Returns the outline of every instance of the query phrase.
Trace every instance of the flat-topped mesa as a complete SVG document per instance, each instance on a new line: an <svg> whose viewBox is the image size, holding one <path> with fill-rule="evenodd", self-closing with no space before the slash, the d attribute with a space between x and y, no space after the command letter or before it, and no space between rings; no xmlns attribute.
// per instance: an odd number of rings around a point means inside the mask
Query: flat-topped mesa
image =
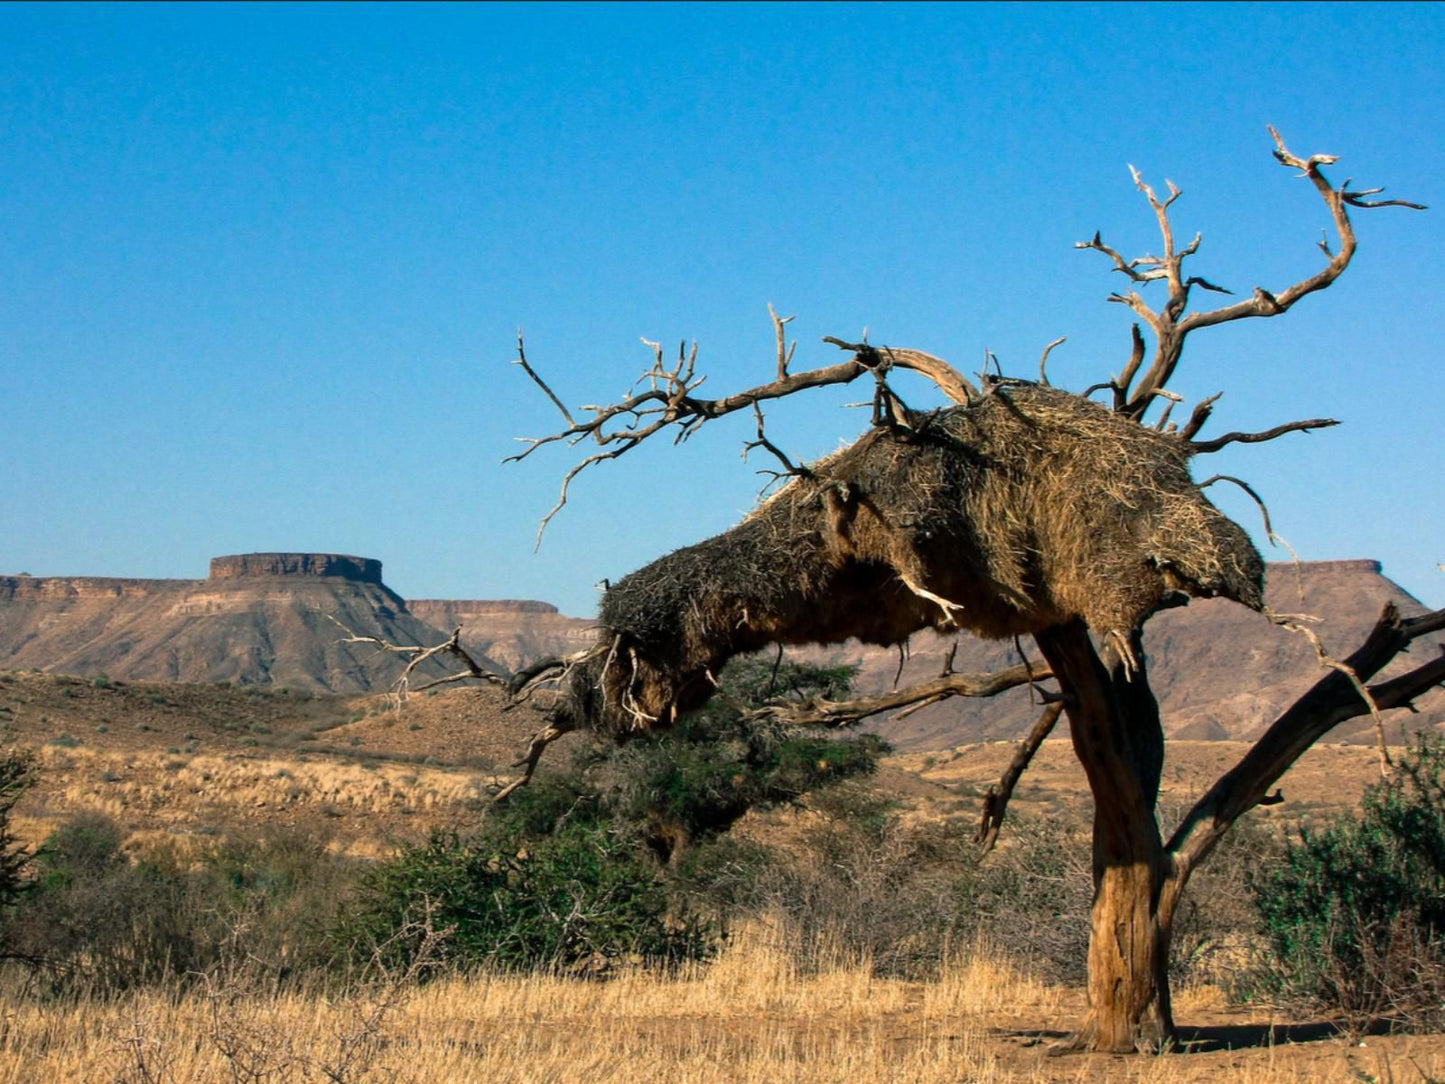
<svg viewBox="0 0 1445 1084"><path fill-rule="evenodd" d="M209 580L228 580L259 577L327 577L362 583L382 585L382 563L378 560L350 555L321 553L252 553L216 557L210 561Z"/></svg>
<svg viewBox="0 0 1445 1084"><path fill-rule="evenodd" d="M1341 559L1337 560L1326 560L1291 562L1271 562L1266 566L1269 573L1286 574L1296 569L1307 574L1382 574L1382 562L1371 559Z"/></svg>

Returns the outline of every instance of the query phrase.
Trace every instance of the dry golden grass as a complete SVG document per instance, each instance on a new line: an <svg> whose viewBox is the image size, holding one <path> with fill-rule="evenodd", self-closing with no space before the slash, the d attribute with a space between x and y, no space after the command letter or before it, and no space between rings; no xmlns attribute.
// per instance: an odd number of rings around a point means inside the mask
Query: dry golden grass
<svg viewBox="0 0 1445 1084"><path fill-rule="evenodd" d="M1294 825L1304 813L1331 814L1355 809L1366 786L1379 780L1378 754L1372 746L1320 743L1306 752L1279 782L1287 802L1257 809L1250 816L1262 820ZM968 744L945 752L904 754L889 758L890 765L940 787L942 795L974 801L996 782L1018 748L1015 742L996 741ZM1078 813L1090 809L1088 785L1067 738L1059 737L1044 742L1021 780L1010 805L1011 811L1057 816L1065 812ZM1249 749L1249 742L1175 740L1169 741L1161 788L1161 806L1166 820L1192 805L1214 781L1235 765ZM1407 750L1395 746L1391 751L1397 758Z"/></svg>
<svg viewBox="0 0 1445 1084"><path fill-rule="evenodd" d="M453 978L402 992L387 1012L376 1014L378 994L341 997L147 993L110 1003L60 1006L15 1001L7 1004L0 1039L0 1084L94 1081L158 1082L366 1080L620 1084L639 1080L774 1084L1120 1081L1178 1084L1223 1080L1279 1083L1352 1078L1355 1069L1382 1080L1427 1081L1445 1065L1445 1043L1435 1039L1373 1038L1363 1050L1341 1040L1164 1057L1048 1056L1053 1033L1036 1030L1079 1013L1078 993L1042 986L977 945L931 984L878 979L857 965L800 976L763 927L739 937L719 960L670 978L638 971L595 983L544 975Z"/></svg>
<svg viewBox="0 0 1445 1084"><path fill-rule="evenodd" d="M1299 1022L1231 1011L1219 991L1205 986L1182 991L1175 1012L1189 1039L1250 1045L1164 1058L1048 1057L1049 1044L1084 1015L1082 991L1041 985L983 946L968 946L934 983L879 979L855 963L799 974L786 948L761 925L735 938L722 958L669 979L639 971L592 982L550 976L450 978L406 993L375 1028L366 1023L375 1006L366 996L267 995L232 989L216 1003L199 993L147 992L116 1001L54 1004L0 996L0 1082L322 1081L329 1066L341 1080L588 1082L658 1081L731 1082L1146 1082L1150 1084L1445 1079L1445 1039L1433 1036L1370 1038L1362 1049L1336 1039L1294 1044L1261 1040L1269 1025ZM315 752L279 744L291 730L274 698L166 690L169 700L192 696L199 706L153 705L144 688L122 706L149 714L146 732L116 706L121 692L78 686L70 697L37 681L13 686L50 699L39 705L16 699L12 737L26 737L42 758L41 786L22 803L18 824L28 842L38 842L64 819L87 809L110 813L140 846L150 836L199 837L240 824L321 827L350 855L384 854L399 833L477 819L492 772L445 761L483 736L500 751L513 745L511 734L488 726L485 698L417 697L403 714L346 715L325 731L332 750ZM884 776L911 816L967 812L1013 752L1001 743L893 760ZM1289 803L1258 814L1292 821L1299 811L1349 808L1375 770L1370 749L1318 746L1283 780ZM1066 743L1048 743L1015 798L1014 813L1057 817L1085 810L1083 783ZM1166 771L1166 805L1187 802L1240 753L1227 743L1174 743ZM255 723L272 728L276 744L256 747L248 739ZM62 725L85 740L77 748L48 744ZM436 766L385 760L386 753L442 759ZM195 732L202 739L195 753L165 753ZM810 815L798 813L769 829L785 834ZM353 1042L353 1065L339 1068L347 1042Z"/></svg>
<svg viewBox="0 0 1445 1084"><path fill-rule="evenodd" d="M423 834L429 826L474 819L490 800L486 788L493 777L476 771L391 762L359 763L323 758L189 754L47 747L38 749L44 802L27 802L17 813L14 824L20 838L36 845L62 820L80 810L101 812L132 828L131 841L139 843L156 834L209 833L238 823L309 824L327 827L336 836L339 849L356 856L374 857L390 851L389 841L415 817L414 834Z"/></svg>

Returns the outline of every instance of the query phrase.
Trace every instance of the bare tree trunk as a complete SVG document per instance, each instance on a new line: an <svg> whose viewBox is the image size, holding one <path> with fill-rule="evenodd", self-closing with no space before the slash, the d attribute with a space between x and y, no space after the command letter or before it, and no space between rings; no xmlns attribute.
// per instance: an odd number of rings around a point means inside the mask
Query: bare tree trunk
<svg viewBox="0 0 1445 1084"><path fill-rule="evenodd" d="M1095 803L1093 856L1095 891L1088 965L1089 1016L1070 1045L1078 1049L1115 1052L1162 1051L1174 1042L1174 1030L1167 971L1172 913L1161 915L1158 906L1167 864L1155 814L1165 746L1157 705L1147 681L1139 637L1134 636L1132 674L1120 658L1109 671L1099 658L1081 621L1038 634L1038 643L1063 688L1074 747L1088 778Z"/></svg>

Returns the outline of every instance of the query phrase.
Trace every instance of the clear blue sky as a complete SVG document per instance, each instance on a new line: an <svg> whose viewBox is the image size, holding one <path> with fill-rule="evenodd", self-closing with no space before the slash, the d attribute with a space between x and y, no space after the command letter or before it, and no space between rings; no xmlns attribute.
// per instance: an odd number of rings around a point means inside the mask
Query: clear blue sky
<svg viewBox="0 0 1445 1084"><path fill-rule="evenodd" d="M1068 334L1050 367L1055 382L1080 389L1118 370L1128 353L1128 313L1103 299L1120 284L1100 256L1071 247L1097 230L1130 254L1158 247L1152 221L1125 168L1179 183L1178 231L1205 233L1195 271L1238 291L1281 287L1316 270L1325 211L1307 184L1272 162L1265 124L1275 123L1296 151L1344 154L1337 173L1441 209L1359 213L1357 263L1335 287L1280 317L1200 334L1174 386L1191 399L1224 389L1212 433L1331 414L1343 427L1207 458L1200 467L1248 477L1269 501L1277 528L1306 559L1370 557L1425 602L1445 603L1438 291L1445 280L1444 5L1088 6L34 6L0 5L0 572L197 578L212 555L257 550L338 550L382 559L389 583L406 597L538 597L588 616L598 583L729 526L747 512L760 482L737 455L751 421L718 422L686 447L644 450L590 474L535 555L532 536L571 460L565 450L502 467L516 437L554 430L558 416L511 362L519 326L533 362L572 405L617 398L648 360L638 338L698 341L711 392L765 380L773 363L767 303L795 316L799 366L837 360L826 333L925 349L973 371L989 347L1011 372L1032 376L1044 343ZM800 457L826 453L867 425L841 390L772 412L769 435ZM1218 502L1259 535L1253 504L1223 492Z"/></svg>

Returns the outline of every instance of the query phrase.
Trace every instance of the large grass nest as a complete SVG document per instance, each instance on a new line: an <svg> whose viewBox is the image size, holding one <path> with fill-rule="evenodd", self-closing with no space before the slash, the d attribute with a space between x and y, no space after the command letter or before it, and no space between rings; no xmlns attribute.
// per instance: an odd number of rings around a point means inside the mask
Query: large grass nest
<svg viewBox="0 0 1445 1084"><path fill-rule="evenodd" d="M911 416L908 426L878 427L787 485L736 527L704 542L678 550L623 578L606 592L602 606L603 643L611 645L599 690L609 702L631 698L646 717L706 696L705 677L731 655L773 643L833 643L850 638L890 645L925 627L966 629L989 639L1033 633L1078 617L1099 635L1126 634L1139 626L1169 592L1228 597L1258 611L1263 605L1263 561L1244 531L1213 507L1190 476L1188 442L1141 426L1077 395L1042 386L1020 385L1000 389L979 403Z"/></svg>

